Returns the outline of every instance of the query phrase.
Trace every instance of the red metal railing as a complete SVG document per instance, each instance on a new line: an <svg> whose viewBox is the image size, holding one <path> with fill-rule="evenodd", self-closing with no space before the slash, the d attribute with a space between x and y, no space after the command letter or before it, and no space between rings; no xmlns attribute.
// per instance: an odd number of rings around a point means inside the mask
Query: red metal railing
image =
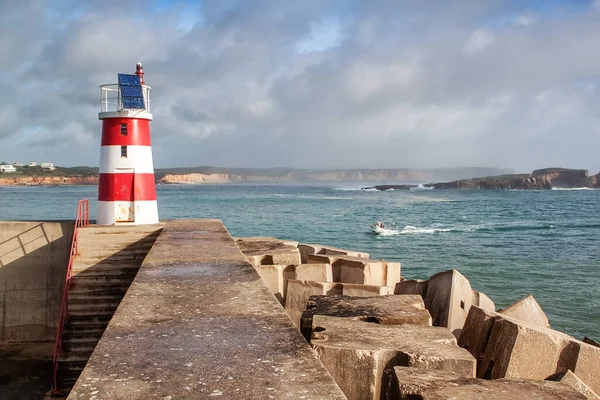
<svg viewBox="0 0 600 400"><path fill-rule="evenodd" d="M53 393L58 393L58 388L57 375L59 356L63 353L62 342L62 337L64 326L68 312L68 295L73 273L72 269L74 260L74 256L78 254L78 228L88 226L89 224L89 202L87 198L79 200L70 250L70 253L61 305L53 359L54 374Z"/></svg>

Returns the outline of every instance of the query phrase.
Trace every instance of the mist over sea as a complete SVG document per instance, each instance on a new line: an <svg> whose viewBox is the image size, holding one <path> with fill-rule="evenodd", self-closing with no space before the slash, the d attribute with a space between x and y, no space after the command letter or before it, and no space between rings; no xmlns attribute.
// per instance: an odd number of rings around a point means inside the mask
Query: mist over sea
<svg viewBox="0 0 600 400"><path fill-rule="evenodd" d="M402 276L425 279L437 272L455 267L469 279L473 288L490 296L498 307L504 307L528 294L535 297L549 317L552 327L580 338L584 335L600 340L600 190L500 191L419 190L382 192L360 190L361 185L338 184L330 186L308 185L205 184L201 185L163 185L157 187L160 220L179 218L217 218L222 220L232 236L269 236L370 252L371 258L402 262ZM0 187L0 220L39 220L74 219L78 198L90 198L92 218L95 218L96 186L65 186L61 187ZM401 233L394 236L379 237L371 235L368 225L378 220L396 223Z"/></svg>

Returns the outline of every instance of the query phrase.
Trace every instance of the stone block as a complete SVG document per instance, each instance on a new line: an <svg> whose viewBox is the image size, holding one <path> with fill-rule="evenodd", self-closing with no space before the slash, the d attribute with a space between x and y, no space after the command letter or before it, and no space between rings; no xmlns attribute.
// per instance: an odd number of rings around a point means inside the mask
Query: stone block
<svg viewBox="0 0 600 400"><path fill-rule="evenodd" d="M273 238L261 237L253 237L249 238L237 238L236 244L250 263L255 266L260 265L292 265L301 263L300 252L297 247L297 242L281 240Z"/></svg>
<svg viewBox="0 0 600 400"><path fill-rule="evenodd" d="M569 386L575 391L584 395L586 399L591 400L600 400L600 396L598 396L595 392L570 370L566 370L566 371L556 374L550 377L549 380L560 382L565 385Z"/></svg>
<svg viewBox="0 0 600 400"><path fill-rule="evenodd" d="M472 303L473 295L472 289L468 280L459 272L455 270L451 270L438 273L430 277L428 285L427 294L424 299L426 307L429 311L432 317L434 326L441 326L448 327L456 337L459 337L468 313Z"/></svg>
<svg viewBox="0 0 600 400"><path fill-rule="evenodd" d="M450 371L422 371L401 366L394 369L386 398L400 400L438 400L447 399L474 400L478 399L493 400L510 400L514 399L533 400L560 400L565 399L582 400L586 397L567 386L557 382L543 381L499 379L495 380L486 380L461 377Z"/></svg>
<svg viewBox="0 0 600 400"><path fill-rule="evenodd" d="M296 326L296 327L300 328L300 322L302 314L306 309L309 298L314 295L342 295L342 285L336 283L292 280L288 280L288 285L286 294L285 309L288 314Z"/></svg>
<svg viewBox="0 0 600 400"><path fill-rule="evenodd" d="M493 312L489 312L473 305L470 309L462 331L458 341L459 346L469 351L479 363L487 346L489 337L494 323L496 314Z"/></svg>
<svg viewBox="0 0 600 400"><path fill-rule="evenodd" d="M416 294L420 295L424 300L427 293L427 289L429 281L427 280L420 280L412 279L410 280L402 280L395 285L394 294L398 295L409 294Z"/></svg>
<svg viewBox="0 0 600 400"><path fill-rule="evenodd" d="M572 346L577 346L578 348L577 360L574 368L570 368L590 389L596 393L600 393L600 348L574 339L570 342Z"/></svg>
<svg viewBox="0 0 600 400"><path fill-rule="evenodd" d="M372 285L356 284L342 283L342 294L349 296L365 297L376 296L381 296L393 294L393 289L387 286Z"/></svg>
<svg viewBox="0 0 600 400"><path fill-rule="evenodd" d="M498 313L521 320L525 321L545 327L550 329L550 325L546 315L532 295L529 295L506 308L498 310Z"/></svg>
<svg viewBox="0 0 600 400"><path fill-rule="evenodd" d="M409 324L427 326L431 326L431 318L424 306L422 298L417 295L395 295L376 297L355 297L344 295L340 296L311 296L308 301L307 310L302 313L301 331L309 342L312 332L312 324L314 315L323 315L348 318L386 325L398 325Z"/></svg>
<svg viewBox="0 0 600 400"><path fill-rule="evenodd" d="M327 263L321 263L317 264L316 263L312 264L300 264L294 266L295 274L294 278L290 279L311 281L326 282L333 282L333 277L332 266Z"/></svg>
<svg viewBox="0 0 600 400"><path fill-rule="evenodd" d="M302 263L308 263L309 261L308 255L317 255L319 254L324 255L346 255L361 258L369 259L369 254L364 252L349 250L342 249L315 244L299 244L298 248L300 252L302 260Z"/></svg>
<svg viewBox="0 0 600 400"><path fill-rule="evenodd" d="M287 280L296 278L295 277L294 265L256 265L254 267L263 281L283 306L285 302L287 288Z"/></svg>
<svg viewBox="0 0 600 400"><path fill-rule="evenodd" d="M392 262L384 261L386 268L386 278L385 285L389 287L394 288L401 280L401 262Z"/></svg>
<svg viewBox="0 0 600 400"><path fill-rule="evenodd" d="M549 376L565 369L573 369L577 360L579 345L572 342L574 339L563 333L520 320L515 319L499 314L495 314L488 342L478 367L477 377L488 379L509 378L544 380Z"/></svg>
<svg viewBox="0 0 600 400"><path fill-rule="evenodd" d="M451 371L462 377L473 377L475 370L475 360L467 351L456 346L456 339L446 328L412 325L383 325L343 318L319 315L314 315L313 320L313 334L310 343L319 358L349 400L379 399L384 398L389 380L388 375L393 373L393 366L405 366L423 370L442 370Z"/></svg>
<svg viewBox="0 0 600 400"><path fill-rule="evenodd" d="M489 312L494 312L496 311L495 304L488 296L481 292L480 292L473 290L473 293L472 306L476 306L481 308Z"/></svg>

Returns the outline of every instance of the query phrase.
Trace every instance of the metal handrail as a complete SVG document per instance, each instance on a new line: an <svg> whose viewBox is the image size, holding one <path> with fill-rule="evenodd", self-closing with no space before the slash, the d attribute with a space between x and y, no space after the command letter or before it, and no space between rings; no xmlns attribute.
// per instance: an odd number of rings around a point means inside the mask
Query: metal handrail
<svg viewBox="0 0 600 400"><path fill-rule="evenodd" d="M100 86L101 92L101 112L115 112L124 109L122 102L121 91L118 84L106 84ZM151 87L146 85L141 85L145 103L145 112L150 113L150 93Z"/></svg>
<svg viewBox="0 0 600 400"><path fill-rule="evenodd" d="M68 295L73 273L72 269L74 260L74 256L78 254L78 228L88 226L89 224L89 199L81 199L78 203L78 207L76 215L73 234L71 243L69 260L67 270L60 311L56 338L53 359L54 377L52 394L59 394L57 376L59 357L63 353L62 338L64 327L68 312Z"/></svg>

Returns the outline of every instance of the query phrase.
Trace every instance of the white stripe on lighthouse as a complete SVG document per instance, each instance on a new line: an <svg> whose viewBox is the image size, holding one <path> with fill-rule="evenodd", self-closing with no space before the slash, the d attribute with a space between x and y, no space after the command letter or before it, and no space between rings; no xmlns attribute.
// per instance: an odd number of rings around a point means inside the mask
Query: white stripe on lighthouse
<svg viewBox="0 0 600 400"><path fill-rule="evenodd" d="M158 216L157 201L134 201L134 208L135 222L132 223L124 222L119 223L119 225L146 224L155 224L159 222ZM126 208L130 206L131 202L121 202L117 201L113 202L102 201L98 201L97 206L97 220L99 224L107 225L108 224L113 225L115 222L116 209L121 206Z"/></svg>
<svg viewBox="0 0 600 400"><path fill-rule="evenodd" d="M152 154L152 148L149 146L127 145L127 157L121 157L121 146L102 146L100 153L100 168L99 173L119 173L118 169L135 169L135 173L154 173Z"/></svg>

